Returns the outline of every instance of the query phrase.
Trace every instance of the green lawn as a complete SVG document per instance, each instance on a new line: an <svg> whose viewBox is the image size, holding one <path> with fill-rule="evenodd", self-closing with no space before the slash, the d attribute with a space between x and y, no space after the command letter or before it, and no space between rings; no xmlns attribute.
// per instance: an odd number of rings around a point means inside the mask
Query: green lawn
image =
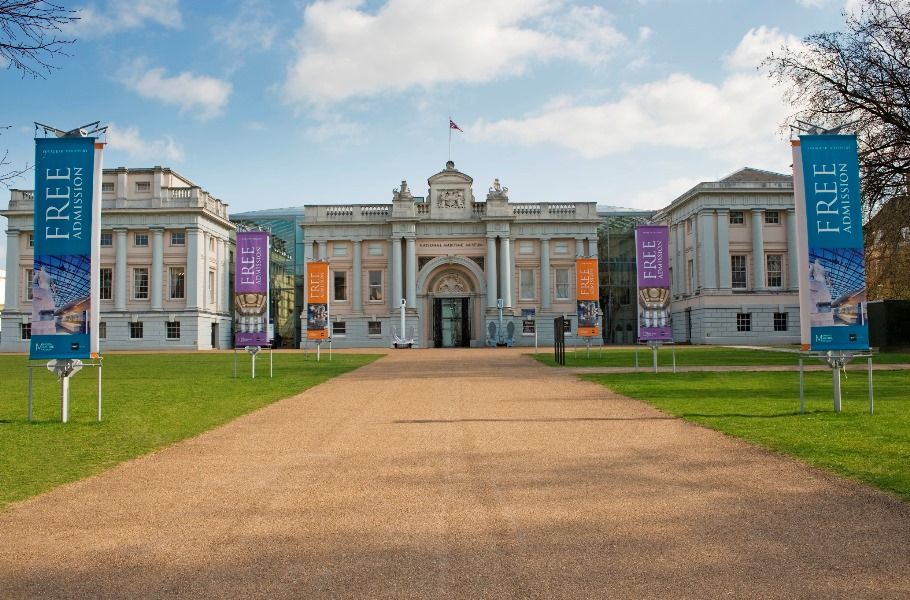
<svg viewBox="0 0 910 600"><path fill-rule="evenodd" d="M268 354L257 356L257 379L250 379L250 356L238 352L238 378L233 378L233 355L226 353L158 354L134 355L111 354L103 360L103 422L96 422L97 370L87 367L70 379L70 423L60 424L60 386L53 375L43 368L34 370L34 422L27 422L27 360L22 356L0 356L0 507L104 470L116 464L201 433L282 398L287 397L377 359L378 355L334 354L330 362L325 352L318 364L312 351L307 362L302 353L275 353L273 378L269 379Z"/></svg>
<svg viewBox="0 0 910 600"><path fill-rule="evenodd" d="M697 366L742 366L775 365L798 366L798 355L794 353L722 347L690 346L675 346L676 363L678 367ZM565 367L623 367L632 368L636 366L636 350L632 348L606 348L594 347L589 352L583 347L575 348L567 346L565 355L566 359ZM883 353L874 355L873 363L880 364L910 363L910 353ZM652 368L652 352L647 346L642 346L637 351L640 368L644 370ZM658 366L671 368L674 350L666 345L658 350ZM547 347L534 356L541 363L556 367L552 347ZM820 364L816 359L806 358L805 365Z"/></svg>
<svg viewBox="0 0 910 600"><path fill-rule="evenodd" d="M873 374L875 415L868 414L868 378L864 372L849 372L846 380L842 379L843 412L833 413L831 372L806 372L806 414L799 415L799 381L797 372L749 372L633 373L583 376L626 396L642 400L668 413L793 456L812 464L893 492L910 501L910 371L878 371Z"/></svg>

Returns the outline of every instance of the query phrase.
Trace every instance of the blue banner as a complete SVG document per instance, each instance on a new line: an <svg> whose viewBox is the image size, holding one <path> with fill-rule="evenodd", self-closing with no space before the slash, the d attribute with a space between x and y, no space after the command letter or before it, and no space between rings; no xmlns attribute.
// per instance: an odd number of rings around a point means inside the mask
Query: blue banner
<svg viewBox="0 0 910 600"><path fill-rule="evenodd" d="M34 271L32 279L32 314L30 359L70 359L91 357L90 336L92 225L95 151L95 138L38 138L36 143L34 206Z"/></svg>
<svg viewBox="0 0 910 600"><path fill-rule="evenodd" d="M808 281L801 284L809 286L810 303L811 351L840 350L869 350L869 339L867 317L866 288L857 142L854 135L800 135L800 144L805 188L808 253Z"/></svg>

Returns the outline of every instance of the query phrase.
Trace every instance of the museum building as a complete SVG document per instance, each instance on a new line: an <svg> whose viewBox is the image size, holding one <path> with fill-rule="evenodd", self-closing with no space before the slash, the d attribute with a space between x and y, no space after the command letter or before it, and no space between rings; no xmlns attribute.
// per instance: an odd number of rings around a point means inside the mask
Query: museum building
<svg viewBox="0 0 910 600"><path fill-rule="evenodd" d="M637 342L637 297L634 240L634 225L656 223L670 226L672 328L676 343L770 344L800 342L792 177L746 168L716 182L701 182L658 211L639 211L579 202L514 203L497 179L480 198L475 197L472 178L449 164L430 178L425 196L414 196L405 181L392 192L392 203L313 205L227 214L227 205L169 168L105 169L102 182L101 315L99 326L102 349L230 348L232 343L232 243L237 228L271 231L271 312L277 347L300 347L307 342L304 284L307 263L318 259L329 262L329 331L334 347L389 347L399 338L420 347L453 347L552 344L554 318L565 315L571 344L576 344L575 259L581 257L599 257L602 336L594 344L629 344ZM33 203L32 191L12 189L9 207L0 213L7 218L8 248L0 351L27 351L30 334ZM401 328L401 302L405 303L405 327Z"/></svg>
<svg viewBox="0 0 910 600"><path fill-rule="evenodd" d="M193 349L230 348L232 339L231 284L231 238L236 227L228 218L227 205L171 169L158 166L151 168L126 168L104 169L102 177L102 203L99 336L102 349ZM7 271L0 351L27 352L31 335L34 232L34 198L32 190L12 190L8 209L0 212L7 220ZM63 279L56 281L57 293L84 295L88 290L68 289L72 286L85 286L85 281Z"/></svg>

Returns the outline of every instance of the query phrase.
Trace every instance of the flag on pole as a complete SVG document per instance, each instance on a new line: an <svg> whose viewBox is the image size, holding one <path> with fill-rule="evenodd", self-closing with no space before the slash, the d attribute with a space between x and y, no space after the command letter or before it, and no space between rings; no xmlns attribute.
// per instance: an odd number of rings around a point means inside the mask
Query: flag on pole
<svg viewBox="0 0 910 600"><path fill-rule="evenodd" d="M450 117L449 124L450 129L454 129L459 131L464 132Z"/></svg>

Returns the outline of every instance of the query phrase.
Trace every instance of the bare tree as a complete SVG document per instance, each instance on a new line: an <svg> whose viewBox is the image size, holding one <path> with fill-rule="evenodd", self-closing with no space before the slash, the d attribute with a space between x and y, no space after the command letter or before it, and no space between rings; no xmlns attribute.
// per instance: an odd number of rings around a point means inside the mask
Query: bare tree
<svg viewBox="0 0 910 600"><path fill-rule="evenodd" d="M76 39L62 39L57 36L61 33L61 26L77 20L76 12L44 0L0 0L0 56L9 68L13 67L21 71L23 77L42 78L54 68L53 61L61 56L66 56L65 47L74 43Z"/></svg>
<svg viewBox="0 0 910 600"><path fill-rule="evenodd" d="M25 167L21 169L11 168L8 158L9 152L8 150L3 150L3 154L0 157L0 184L8 189L14 180L15 180L29 171L32 168L26 163ZM0 130L8 130L12 126L0 126Z"/></svg>
<svg viewBox="0 0 910 600"><path fill-rule="evenodd" d="M845 31L814 34L804 39L799 47L785 47L766 58L764 63L777 83L786 87L786 96L797 111L791 116L827 128L841 128L857 132L864 212L868 220L891 201L907 197L910 174L910 0L864 0L858 12L845 14ZM875 244L880 255L886 247L900 248L900 235L910 223L894 223L893 217L906 218L906 211L895 211L892 218L871 220L866 236L867 244ZM883 278L906 277L906 273L890 272L901 262L884 259L882 268L870 274L869 288L873 295L878 283L871 280L878 276Z"/></svg>

